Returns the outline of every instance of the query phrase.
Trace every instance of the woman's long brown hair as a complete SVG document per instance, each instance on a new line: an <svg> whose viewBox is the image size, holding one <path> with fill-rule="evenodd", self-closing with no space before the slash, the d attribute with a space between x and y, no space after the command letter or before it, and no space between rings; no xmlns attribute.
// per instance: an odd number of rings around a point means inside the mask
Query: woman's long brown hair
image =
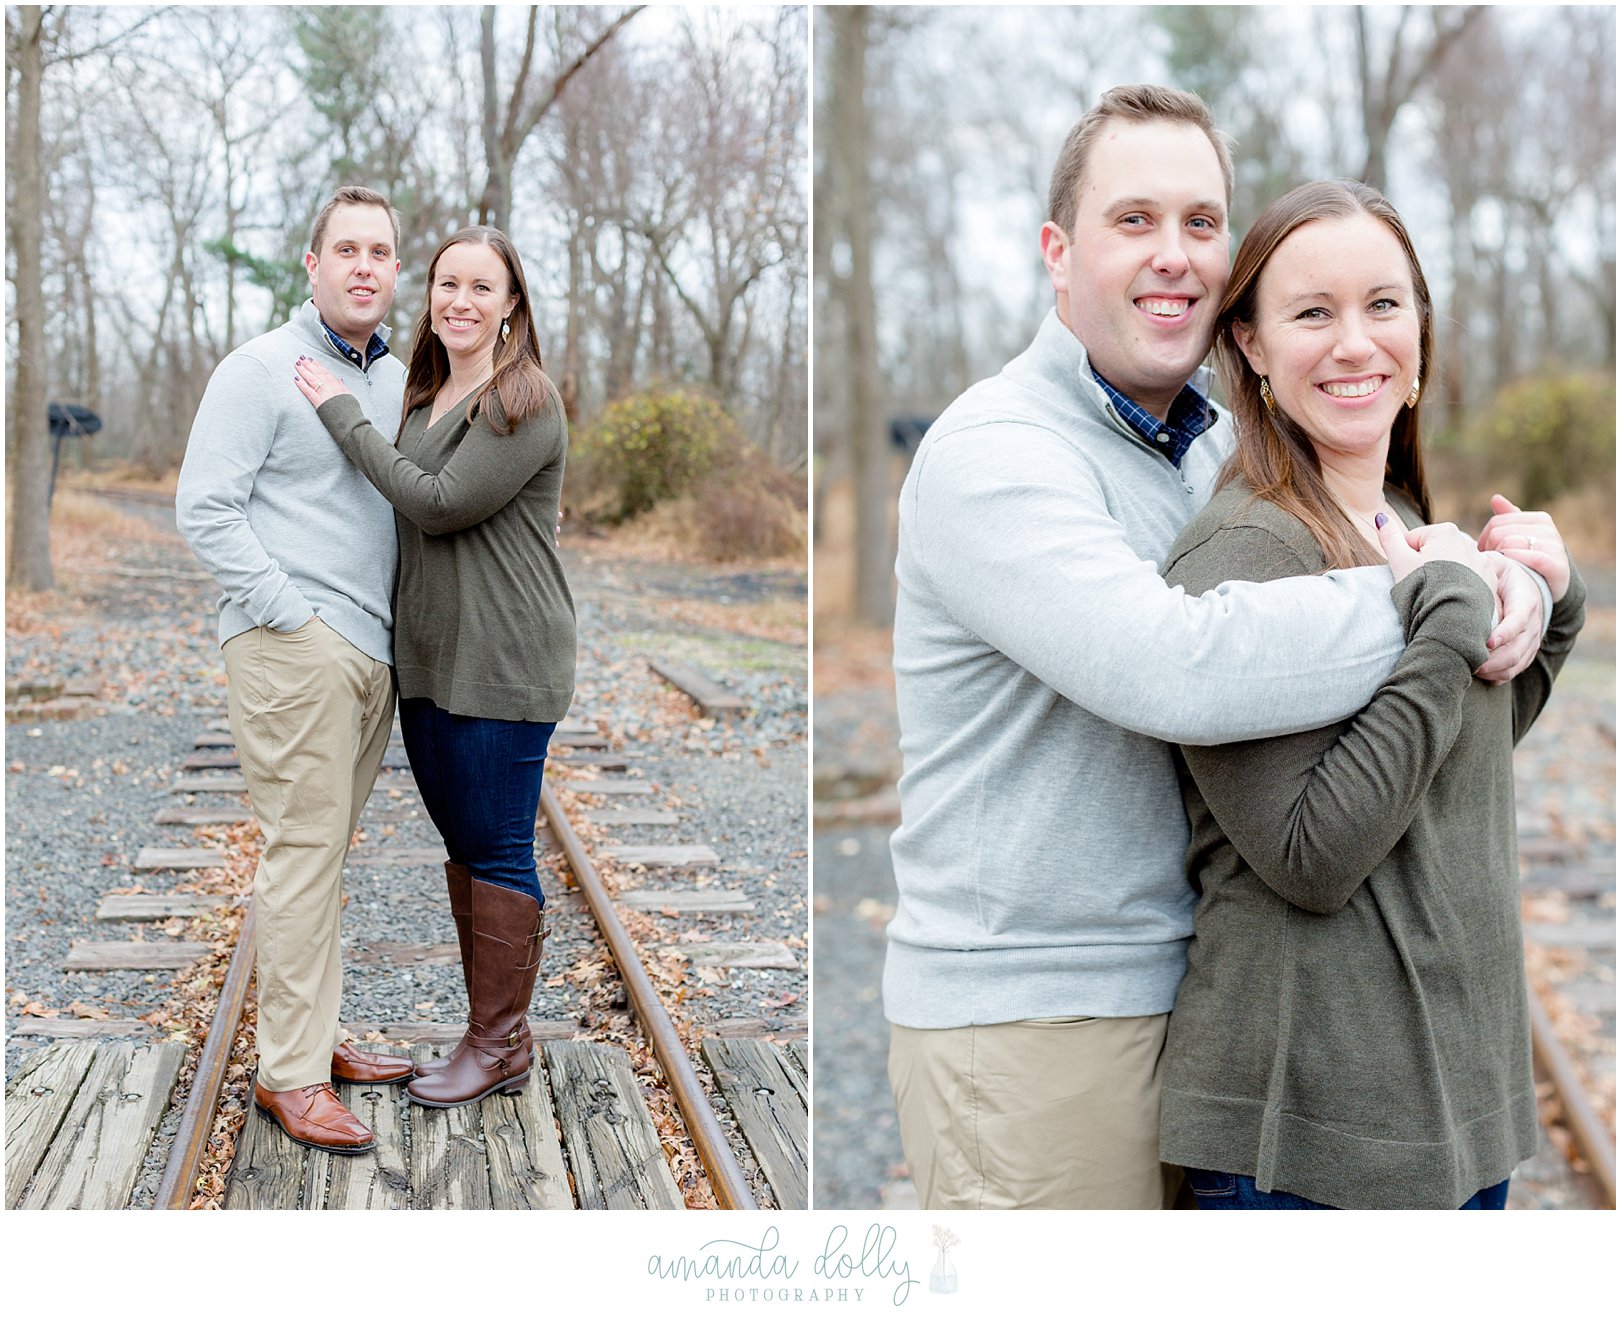
<svg viewBox="0 0 1621 1319"><path fill-rule="evenodd" d="M510 290L518 299L507 319L510 332L506 338L497 337L493 350L494 373L469 401L466 416L469 421L493 396L499 406L488 408L491 424L498 434L510 434L515 426L544 409L556 394L543 369L526 282L519 257L509 238L501 230L487 226L469 226L454 233L440 245L430 262L427 281L428 302L414 325L401 423L417 407L428 405L450 377L448 357L441 341L431 328L432 296L438 261L449 248L462 243L487 244L505 262Z"/></svg>
<svg viewBox="0 0 1621 1319"><path fill-rule="evenodd" d="M1420 321L1420 377L1427 376L1432 358L1432 306L1429 291L1407 231L1395 209L1377 190L1357 181L1333 180L1304 184L1281 197L1264 210L1241 244L1217 318L1215 353L1223 391L1233 414L1236 446L1218 476L1217 489L1242 476L1258 497L1273 503L1305 524L1321 548L1330 568L1361 566L1382 562L1346 515L1324 481L1318 456L1307 434L1281 409L1270 413L1260 398L1260 378L1238 346L1233 326L1254 324L1259 279L1276 249L1293 232L1311 221L1367 214L1385 224L1397 238L1408 259ZM1386 467L1386 482L1409 495L1426 522L1432 514L1420 447L1420 405L1401 408L1392 427Z"/></svg>

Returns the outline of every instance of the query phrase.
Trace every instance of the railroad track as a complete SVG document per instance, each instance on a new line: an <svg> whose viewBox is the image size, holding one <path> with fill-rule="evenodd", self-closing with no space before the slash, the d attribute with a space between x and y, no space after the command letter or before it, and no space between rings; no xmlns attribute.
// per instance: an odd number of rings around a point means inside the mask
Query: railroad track
<svg viewBox="0 0 1621 1319"><path fill-rule="evenodd" d="M551 930L531 1018L538 1054L526 1091L450 1111L407 1105L400 1088L343 1087L346 1099L379 1135L378 1153L344 1160L300 1149L253 1111L245 1092L251 1060L253 905L225 889L245 889L257 847L227 725L201 713L151 823L191 836L124 829L141 848L122 887L167 891L103 892L95 932L135 930L136 940L77 940L61 969L102 971L109 1009L89 1020L14 1018L12 1034L55 1041L26 1055L8 1084L7 1206L124 1208L134 1203L196 1208L220 1184L222 1147L235 1155L210 1207L725 1207L805 1207L808 1112L802 951L756 937L781 934L788 904L776 900L774 864L799 881L803 862L771 855L757 833L738 840L738 812L761 810L756 799L707 801L703 787L717 757L684 744L708 721L637 661L607 660L583 652L580 702L610 706L599 719L571 718L555 736L536 835ZM443 851L416 799L401 747L391 745L346 871L345 1024L370 1047L426 1057L449 1048L460 1033L461 986L442 878ZM118 1020L119 984L166 979L166 966L182 981L223 981L202 1050L168 1038L163 1020ZM637 703L679 713L663 742ZM193 591L177 577L161 589L184 599ZM630 736L606 732L629 712ZM179 1078L185 1106L170 1105ZM160 1182L151 1160L166 1155Z"/></svg>
<svg viewBox="0 0 1621 1319"><path fill-rule="evenodd" d="M1596 1206L1616 1206L1615 1139L1603 1113L1613 1114L1615 979L1615 855L1613 825L1614 710L1607 694L1596 699L1581 685L1569 693L1557 691L1549 709L1517 755L1518 794L1521 799L1520 855L1534 1058L1545 1096L1544 1119L1558 1147L1580 1172L1581 1192ZM1547 748L1558 745L1560 755L1551 758ZM1550 793L1544 779L1558 786Z"/></svg>
<svg viewBox="0 0 1621 1319"><path fill-rule="evenodd" d="M516 1098L493 1096L463 1111L408 1107L398 1089L343 1086L345 1098L380 1134L377 1154L339 1161L295 1146L254 1111L238 1138L225 1207L338 1208L383 1202L394 1207L682 1207L683 1201L624 1050L581 1038L576 1023L534 1018L538 1058L527 1090ZM576 721L561 728L557 765L586 765L596 778L562 775L544 788L537 844L554 862L548 883L550 923L591 921L614 966L640 1042L651 1053L718 1207L754 1210L760 1189L782 1208L806 1206L807 1060L801 1040L779 1047L678 1020L662 997L620 910L651 912L654 920L719 911L729 928L749 903L713 886L611 891L573 820L590 803L647 801L649 784L618 769L632 761L609 751L599 731ZM254 914L250 899L157 1194L157 1208L191 1207L220 1124L220 1106L250 999ZM244 809L196 804L241 798L229 735L216 726L203 732L174 787L187 805L158 812L163 823L221 825ZM183 895L114 895L103 906L108 918L161 919L220 905L220 899ZM158 940L128 945L79 945L79 965L150 965L170 951ZM134 868L155 874L219 864L225 858L213 848L143 849ZM451 1044L458 1029L408 1022L372 1028L370 1034L418 1039L412 1051L419 1059ZM618 847L645 868L718 861L704 846ZM439 866L420 848L384 848L351 852L351 866ZM391 748L375 799L392 804L409 799L399 753ZM618 811L636 821L654 816L640 805ZM489 1166L467 1156L475 1146L488 1156ZM123 960L130 951L145 949L146 960ZM694 1041L705 1078L687 1048ZM558 872L572 881L561 891Z"/></svg>

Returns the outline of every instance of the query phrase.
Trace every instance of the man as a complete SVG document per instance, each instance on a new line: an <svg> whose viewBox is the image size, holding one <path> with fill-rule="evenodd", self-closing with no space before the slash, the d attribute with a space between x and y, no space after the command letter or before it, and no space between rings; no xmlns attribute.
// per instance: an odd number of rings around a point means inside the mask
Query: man
<svg viewBox="0 0 1621 1319"><path fill-rule="evenodd" d="M409 1061L354 1050L339 1027L341 874L353 831L376 777L392 728L391 597L398 549L392 507L344 457L294 383L294 360L312 354L342 377L376 425L392 434L401 416L405 370L388 352L385 325L398 274L398 218L381 193L345 186L321 208L305 260L312 295L287 323L233 351L212 375L192 428L177 492L178 529L225 592L218 604L231 729L265 843L255 878L258 997L256 1105L298 1143L344 1155L375 1148L375 1137L339 1100L330 1082L400 1083L413 1074Z"/></svg>
<svg viewBox="0 0 1621 1319"><path fill-rule="evenodd" d="M1179 531L1205 500L1232 436L1191 379L1206 355L1229 268L1227 211L1233 173L1227 147L1199 98L1161 87L1116 87L1072 131L1056 167L1040 246L1057 301L1027 352L958 399L929 430L901 492L894 657L903 759L902 822L891 843L900 898L883 976L892 1079L909 1166L925 1208L1152 1208L1170 1205L1181 1175L1158 1161L1159 1064L1168 1014L1183 972L1195 896L1183 872L1188 833L1169 742L1218 743L1283 734L1340 720L1364 706L1403 648L1386 569L1365 568L1266 584L1230 584L1194 600L1165 584L1157 570ZM1510 677L1536 650L1535 593L1528 579L1515 584L1484 678ZM1413 554L1391 526L1389 554Z"/></svg>

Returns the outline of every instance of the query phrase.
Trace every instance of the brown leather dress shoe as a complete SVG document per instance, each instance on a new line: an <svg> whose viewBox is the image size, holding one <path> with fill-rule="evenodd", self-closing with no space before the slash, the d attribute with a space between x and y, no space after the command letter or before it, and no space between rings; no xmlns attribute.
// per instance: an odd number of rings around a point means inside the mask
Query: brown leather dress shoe
<svg viewBox="0 0 1621 1319"><path fill-rule="evenodd" d="M331 1070L334 1081L379 1085L397 1084L409 1081L415 1072L410 1059L392 1055L364 1052L346 1042L333 1050Z"/></svg>
<svg viewBox="0 0 1621 1319"><path fill-rule="evenodd" d="M255 1080L254 1102L259 1111L278 1125L291 1140L301 1145L335 1154L359 1154L376 1149L376 1137L341 1102L329 1083L320 1083L284 1092L269 1092Z"/></svg>

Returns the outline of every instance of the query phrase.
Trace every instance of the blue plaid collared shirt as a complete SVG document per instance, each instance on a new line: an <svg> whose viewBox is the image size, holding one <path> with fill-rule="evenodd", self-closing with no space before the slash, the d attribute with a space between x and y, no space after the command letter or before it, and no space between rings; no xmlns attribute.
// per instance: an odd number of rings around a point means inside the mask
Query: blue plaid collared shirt
<svg viewBox="0 0 1621 1319"><path fill-rule="evenodd" d="M365 371L374 362L390 351L386 342L375 330L369 340L364 356L349 343L334 331L321 319L321 326L335 349L354 365Z"/></svg>
<svg viewBox="0 0 1621 1319"><path fill-rule="evenodd" d="M1166 421L1162 422L1116 389L1093 369L1092 374L1109 398L1121 418L1136 430L1150 446L1162 453L1177 467L1196 438L1216 423L1217 411L1192 385L1185 385L1173 402Z"/></svg>

